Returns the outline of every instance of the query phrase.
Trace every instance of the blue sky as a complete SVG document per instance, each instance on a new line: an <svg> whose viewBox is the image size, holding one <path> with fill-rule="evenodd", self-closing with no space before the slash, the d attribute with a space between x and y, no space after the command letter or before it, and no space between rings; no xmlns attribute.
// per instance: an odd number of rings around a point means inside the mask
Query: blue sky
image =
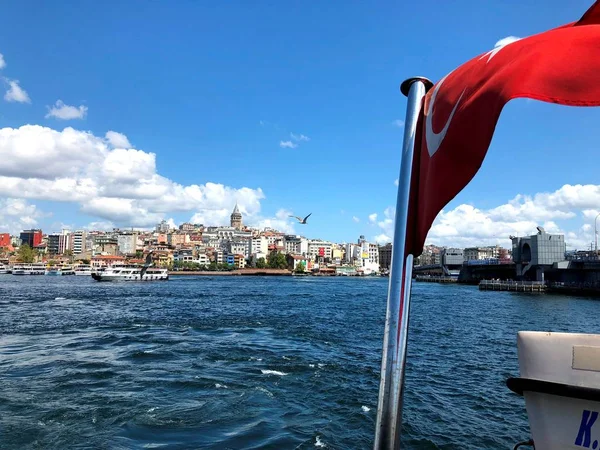
<svg viewBox="0 0 600 450"><path fill-rule="evenodd" d="M363 233L370 239L390 237L392 211L388 209L395 201L403 129L394 123L404 118L406 103L397 86L411 75L424 75L435 81L468 59L491 49L498 40L510 35L524 37L580 18L592 1L539 1L482 1L430 2L427 8L412 8L405 2L297 2L115 2L13 2L2 7L5 20L0 30L0 51L6 64L0 71L7 91L9 80L17 80L30 101L0 101L0 158L16 158L13 165L0 163L0 180L1 227L11 231L24 225L37 225L48 231L66 225L73 227L147 226L160 217L181 222L194 216L206 224L225 219L237 199L251 224L267 225L335 241L351 241ZM522 100L510 102L503 112L484 167L472 182L445 210L427 241L444 245L500 242L507 247L507 232L528 233L536 222L565 233L576 248L593 240L593 213L600 208L597 141L600 110L568 108ZM115 188L135 184L135 176L91 170L124 141L106 139L108 130L123 134L136 151L120 154L115 164L126 172L150 178L160 174L160 183L172 196L151 198L152 186L145 185L132 194ZM92 179L96 187L88 192L81 185L50 195L56 178ZM67 162L43 173L29 170L31 160L54 150L53 157ZM58 100L77 108L72 114L84 117L67 120L46 116ZM65 143L64 128L72 127L87 138L78 151ZM302 215L313 212L308 225L301 228L286 219L287 213ZM102 143L107 147L73 168L68 162L79 151L83 159ZM534 196L531 203L520 199L508 214L504 206L518 195ZM180 193L195 184L201 194ZM580 188L561 190L564 185L584 185ZM206 182L224 186L205 190ZM44 128L22 129L23 125L38 125Z"/></svg>

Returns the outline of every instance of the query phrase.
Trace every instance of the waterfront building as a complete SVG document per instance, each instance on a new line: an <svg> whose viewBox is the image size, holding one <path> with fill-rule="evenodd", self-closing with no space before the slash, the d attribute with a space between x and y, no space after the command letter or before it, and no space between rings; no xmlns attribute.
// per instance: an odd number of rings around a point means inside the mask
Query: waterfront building
<svg viewBox="0 0 600 450"><path fill-rule="evenodd" d="M462 265L464 261L463 250L458 248L443 248L441 254L441 258L443 266L457 266Z"/></svg>
<svg viewBox="0 0 600 450"><path fill-rule="evenodd" d="M20 239L22 244L26 244L33 248L40 246L42 244L43 234L41 229L31 229L29 230L25 230L20 233Z"/></svg>
<svg viewBox="0 0 600 450"><path fill-rule="evenodd" d="M332 263L336 265L341 265L344 255L344 251L343 247L337 244L335 244L332 249Z"/></svg>
<svg viewBox="0 0 600 450"><path fill-rule="evenodd" d="M284 234L272 229L266 228L265 229L261 234L263 236L267 239L267 244L268 246L277 245L277 241L281 241L283 238Z"/></svg>
<svg viewBox="0 0 600 450"><path fill-rule="evenodd" d="M241 269L245 268L246 266L246 258L241 254L234 254L233 257L233 263L236 268Z"/></svg>
<svg viewBox="0 0 600 450"><path fill-rule="evenodd" d="M0 233L0 248L4 248L12 246L11 245L11 237L9 233Z"/></svg>
<svg viewBox="0 0 600 450"><path fill-rule="evenodd" d="M318 259L320 261L326 260L330 262L332 255L333 243L329 242L318 239L308 240L308 255L310 259L314 261Z"/></svg>
<svg viewBox="0 0 600 450"><path fill-rule="evenodd" d="M112 235L104 234L98 234L93 236L93 245L92 249L94 254L113 255L118 255L118 239Z"/></svg>
<svg viewBox="0 0 600 450"><path fill-rule="evenodd" d="M268 251L268 239L264 236L253 236L250 241L250 255L267 255Z"/></svg>
<svg viewBox="0 0 600 450"><path fill-rule="evenodd" d="M387 244L379 247L378 252L379 250L379 260L380 268L385 269L389 269L391 265L392 251L392 242Z"/></svg>
<svg viewBox="0 0 600 450"><path fill-rule="evenodd" d="M537 227L539 233L526 237L511 237L512 243L512 254L513 260L516 264L517 276L531 278L537 281L544 281L544 270L549 269L553 264L565 261L566 246L564 238L564 235L546 233L543 227ZM532 267L535 271L534 275L527 273Z"/></svg>
<svg viewBox="0 0 600 450"><path fill-rule="evenodd" d="M250 255L251 239L247 238L237 238L228 242L228 252L231 254L240 254L244 256L244 258L248 258Z"/></svg>
<svg viewBox="0 0 600 450"><path fill-rule="evenodd" d="M78 255L86 252L87 248L88 248L87 243L87 232L82 230L75 230L70 236L71 241L70 245L74 255Z"/></svg>
<svg viewBox="0 0 600 450"><path fill-rule="evenodd" d="M64 230L60 233L57 233L48 235L47 242L47 252L51 255L63 255L66 251L71 249L71 239L69 230Z"/></svg>
<svg viewBox="0 0 600 450"><path fill-rule="evenodd" d="M194 262L193 251L192 249L180 249L173 252L173 259L174 263L180 263L187 262L191 263Z"/></svg>
<svg viewBox="0 0 600 450"><path fill-rule="evenodd" d="M480 260L494 258L499 258L501 247L498 245L494 246L480 247L473 247L465 248L463 252L463 256L465 261L476 260Z"/></svg>
<svg viewBox="0 0 600 450"><path fill-rule="evenodd" d="M302 255L304 256L308 254L308 240L302 236L296 235L284 235L283 240L283 245L285 249L285 253L288 253L294 255Z"/></svg>
<svg viewBox="0 0 600 450"><path fill-rule="evenodd" d="M304 271L308 271L309 266L309 262L308 257L301 255L296 255L288 254L286 257L287 262L288 266L288 269L291 270L295 271L298 267L298 265L303 264L304 267Z"/></svg>
<svg viewBox="0 0 600 450"><path fill-rule="evenodd" d="M137 250L138 240L138 233L134 232L130 233L124 233L117 235L117 241L119 253L123 255L135 255Z"/></svg>
<svg viewBox="0 0 600 450"><path fill-rule="evenodd" d="M115 255L96 255L91 258L91 266L93 270L95 270L108 267L116 263L122 263L125 261L125 257Z"/></svg>
<svg viewBox="0 0 600 450"><path fill-rule="evenodd" d="M195 260L192 261L202 266L207 266L210 264L210 260L207 254L201 253L202 254L198 254Z"/></svg>

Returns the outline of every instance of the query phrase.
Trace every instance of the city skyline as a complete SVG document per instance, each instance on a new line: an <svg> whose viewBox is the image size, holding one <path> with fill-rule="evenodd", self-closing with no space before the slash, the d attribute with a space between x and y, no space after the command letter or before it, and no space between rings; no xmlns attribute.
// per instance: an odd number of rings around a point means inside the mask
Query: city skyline
<svg viewBox="0 0 600 450"><path fill-rule="evenodd" d="M532 0L515 5L486 5L466 0L451 4L435 2L437 20L425 11L416 10L409 23L401 20L401 6L387 1L376 9L360 4L298 7L260 3L251 8L239 1L237 7L151 4L141 13L135 5L86 5L66 15L62 4L48 9L37 6L31 18L32 32L10 21L0 32L0 75L5 86L0 104L0 233L36 227L46 230L77 229L147 228L162 220L223 225L237 201L249 225L308 235L335 242L352 242L359 234L381 244L391 239L405 105L397 85L406 77L421 73L436 81L463 62L489 50L506 36L526 36L564 23L564 17L577 17L590 5L590 1L547 2L543 10ZM503 112L487 158L478 176L437 217L426 243L462 248L475 245L508 244L508 235L529 235L539 225L553 233L564 233L568 248L586 249L594 239L594 217L600 211L595 124L600 117L598 109L575 109L523 100L511 102ZM7 15L23 16L32 6L25 2L5 6ZM313 211L308 225L297 225L288 217ZM82 25L73 30L70 19Z"/></svg>

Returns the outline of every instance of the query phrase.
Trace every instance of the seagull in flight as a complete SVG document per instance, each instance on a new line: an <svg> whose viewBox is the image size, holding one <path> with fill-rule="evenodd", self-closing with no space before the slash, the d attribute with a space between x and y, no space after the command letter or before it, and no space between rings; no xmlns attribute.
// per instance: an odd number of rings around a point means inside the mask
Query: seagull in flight
<svg viewBox="0 0 600 450"><path fill-rule="evenodd" d="M297 216L291 215L288 217L293 217L297 219L298 220L300 224L306 224L307 222L308 217L310 217L312 213L311 213L304 217L302 220L302 218Z"/></svg>

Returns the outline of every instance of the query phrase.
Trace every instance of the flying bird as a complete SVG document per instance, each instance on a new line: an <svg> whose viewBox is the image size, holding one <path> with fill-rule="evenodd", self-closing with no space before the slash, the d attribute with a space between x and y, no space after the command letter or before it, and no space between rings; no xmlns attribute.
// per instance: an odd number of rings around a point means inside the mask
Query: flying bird
<svg viewBox="0 0 600 450"><path fill-rule="evenodd" d="M312 213L311 213L302 219L301 217L300 217L292 215L289 216L292 217L296 218L299 222L301 224L306 224L307 222L308 216L309 218Z"/></svg>

